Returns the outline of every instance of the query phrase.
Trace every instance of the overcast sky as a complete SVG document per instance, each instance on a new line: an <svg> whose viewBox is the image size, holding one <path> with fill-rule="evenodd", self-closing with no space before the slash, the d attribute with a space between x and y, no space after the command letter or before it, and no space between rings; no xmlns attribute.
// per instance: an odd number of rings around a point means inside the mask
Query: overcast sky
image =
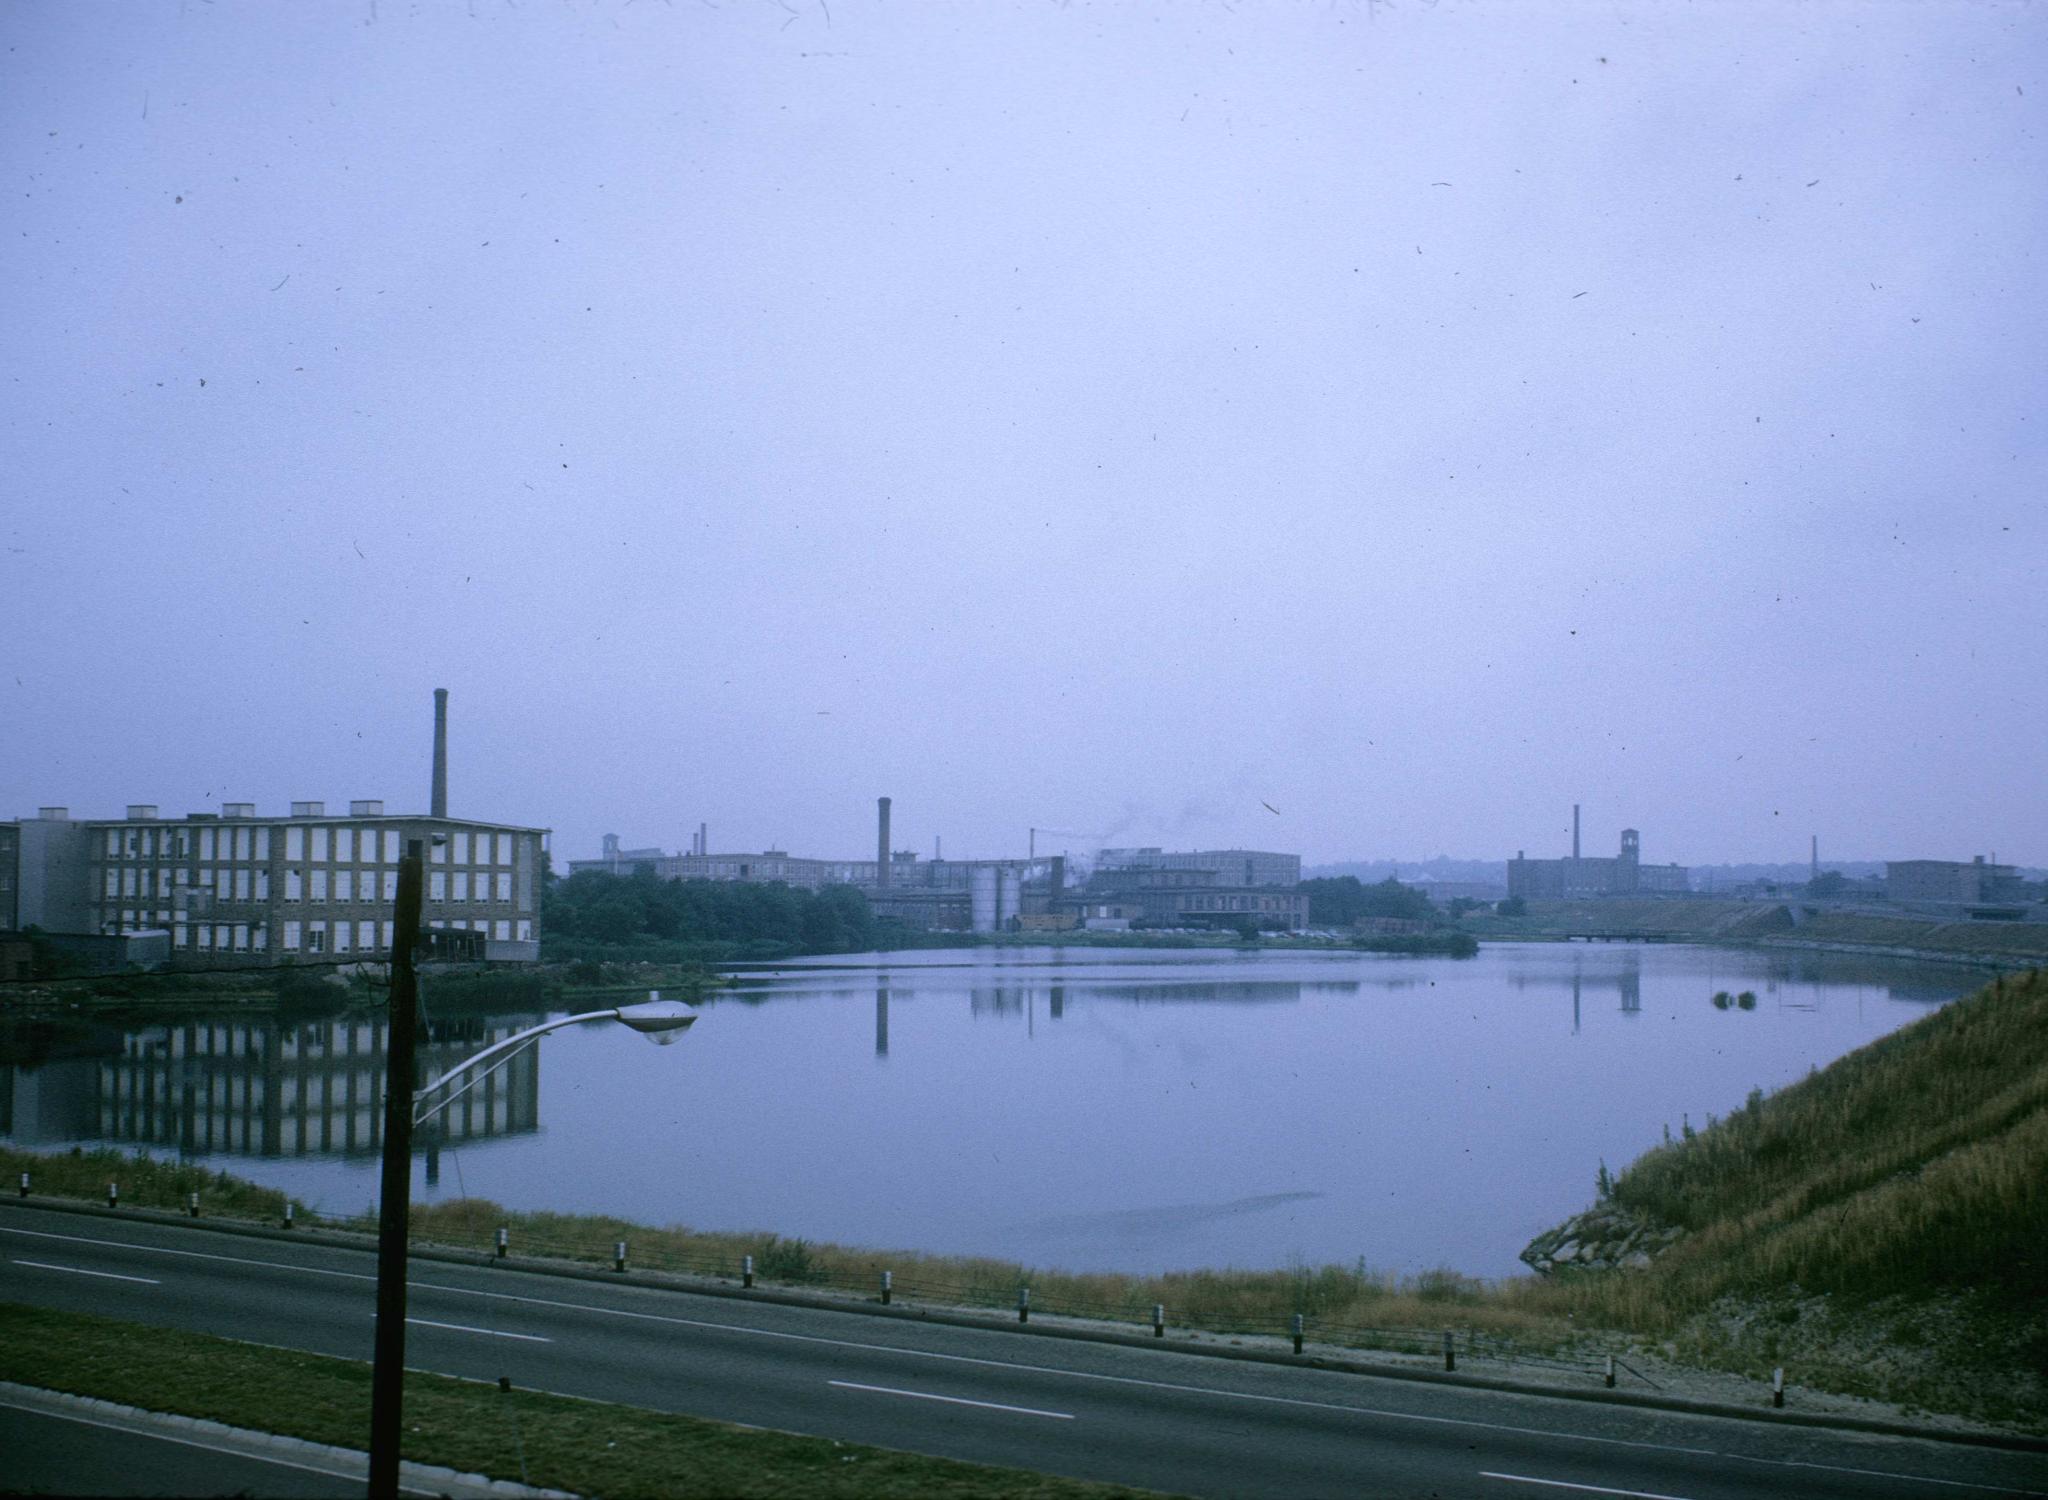
<svg viewBox="0 0 2048 1500"><path fill-rule="evenodd" d="M966 857L1097 842L1268 846L1326 858L1564 852L1576 800L1594 853L1631 824L1656 862L1795 858L1964 857L2048 862L2043 556L2048 10L2000 4L936 4L867 0L473 0L316 4L11 2L0 13L0 432L0 815L62 802L78 816L383 796L394 811L426 806L432 688L451 688L453 812L554 828L556 860L593 854L602 832L677 849L707 820L715 848L871 854L874 796L892 795L899 846Z"/></svg>

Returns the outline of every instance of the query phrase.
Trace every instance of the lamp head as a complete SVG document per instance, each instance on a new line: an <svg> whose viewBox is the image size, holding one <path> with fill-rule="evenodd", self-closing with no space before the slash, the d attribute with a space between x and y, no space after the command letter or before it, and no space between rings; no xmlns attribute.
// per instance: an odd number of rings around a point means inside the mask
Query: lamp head
<svg viewBox="0 0 2048 1500"><path fill-rule="evenodd" d="M669 1045L695 1022L698 1014L680 1002L652 1000L648 1002L619 1007L615 1012L617 1019L660 1045Z"/></svg>

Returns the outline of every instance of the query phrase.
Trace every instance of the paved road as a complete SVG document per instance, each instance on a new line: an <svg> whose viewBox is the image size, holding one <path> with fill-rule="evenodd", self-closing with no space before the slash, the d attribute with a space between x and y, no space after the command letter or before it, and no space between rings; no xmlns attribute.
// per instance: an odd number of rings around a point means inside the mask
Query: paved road
<svg viewBox="0 0 2048 1500"><path fill-rule="evenodd" d="M303 1463L229 1451L204 1440L166 1435L82 1416L24 1409L0 1400L0 1493L30 1495L175 1497L237 1495L335 1497L360 1497L364 1488L363 1477Z"/></svg>
<svg viewBox="0 0 2048 1500"><path fill-rule="evenodd" d="M2048 1492L2048 1456L1493 1393L1119 1346L1035 1338L476 1267L414 1262L408 1363L448 1373L863 1442L1200 1495L1565 1497L1592 1494L1734 1500L1738 1497L1945 1497ZM0 1214L0 1300L83 1310L362 1359L371 1353L374 1261L366 1252L12 1206Z"/></svg>

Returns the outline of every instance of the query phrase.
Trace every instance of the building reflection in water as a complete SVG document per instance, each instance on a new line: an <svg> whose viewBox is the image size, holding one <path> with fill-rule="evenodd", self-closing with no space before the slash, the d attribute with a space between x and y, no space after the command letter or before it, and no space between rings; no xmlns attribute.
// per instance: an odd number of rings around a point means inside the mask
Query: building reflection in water
<svg viewBox="0 0 2048 1500"><path fill-rule="evenodd" d="M381 1149L386 1023L382 1017L343 1017L304 1023L262 1018L198 1021L142 1028L125 1034L113 1054L0 1069L0 1132L23 1144L90 1141L175 1147L183 1153L266 1156L375 1153ZM451 1103L420 1138L420 1148L536 1131L538 1124L539 1048L530 1046ZM539 1014L457 1019L428 1026L420 1077L428 1079L542 1018Z"/></svg>
<svg viewBox="0 0 2048 1500"><path fill-rule="evenodd" d="M889 1006L890 992L886 980L878 980L875 991L875 1034L874 1051L877 1059L886 1059L889 1051Z"/></svg>

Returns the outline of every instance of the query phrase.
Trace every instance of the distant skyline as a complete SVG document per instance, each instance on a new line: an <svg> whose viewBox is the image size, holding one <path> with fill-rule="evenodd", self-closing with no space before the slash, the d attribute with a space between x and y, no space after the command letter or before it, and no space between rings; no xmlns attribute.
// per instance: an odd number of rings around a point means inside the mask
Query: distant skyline
<svg viewBox="0 0 2048 1500"><path fill-rule="evenodd" d="M1634 826L1655 863L1789 862L1929 857L2046 865L2046 461L2048 11L2021 4L934 4L812 0L124 4L20 0L0 11L0 308L5 486L0 515L0 817L59 802L82 817L381 796L396 811L426 807L432 688L451 688L453 812L553 828L556 864L596 854L602 833L679 850L705 821L715 847L871 853L875 796L893 797L898 846L965 857L1020 852L1034 823L1062 842L1287 848L1309 861L1562 853L1576 801L1594 854Z"/></svg>

